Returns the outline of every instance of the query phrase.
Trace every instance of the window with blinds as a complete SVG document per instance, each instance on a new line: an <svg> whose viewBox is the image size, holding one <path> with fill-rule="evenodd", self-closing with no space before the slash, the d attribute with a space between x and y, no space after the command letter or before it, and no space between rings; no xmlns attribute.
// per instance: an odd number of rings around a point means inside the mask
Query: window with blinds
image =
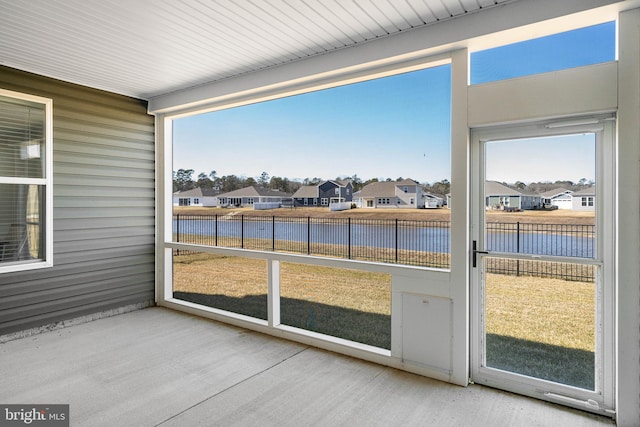
<svg viewBox="0 0 640 427"><path fill-rule="evenodd" d="M37 98L27 95L23 96L5 91L0 91L0 271L7 271L6 267L27 265L47 261L47 257L46 218L46 204L49 181L47 151L47 118L51 102L38 102Z"/></svg>

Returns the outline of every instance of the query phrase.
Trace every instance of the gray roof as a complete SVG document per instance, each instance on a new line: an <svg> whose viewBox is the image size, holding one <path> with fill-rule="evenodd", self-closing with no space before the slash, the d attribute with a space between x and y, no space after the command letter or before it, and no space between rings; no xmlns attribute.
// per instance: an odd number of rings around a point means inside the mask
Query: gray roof
<svg viewBox="0 0 640 427"><path fill-rule="evenodd" d="M284 198L291 197L291 195L287 193L277 190L275 190L255 185L253 186L246 187L219 195L219 197L280 197Z"/></svg>
<svg viewBox="0 0 640 427"><path fill-rule="evenodd" d="M559 188L552 189L542 193L539 195L545 198L552 198L561 194L568 193L572 193L574 192L563 187L557 187Z"/></svg>
<svg viewBox="0 0 640 427"><path fill-rule="evenodd" d="M306 186L302 186L294 193L292 197L297 198L311 198L318 197L318 186L316 185L308 185Z"/></svg>
<svg viewBox="0 0 640 427"><path fill-rule="evenodd" d="M526 194L520 191L516 190L498 182L494 181L486 181L485 186L485 196L521 196Z"/></svg>
<svg viewBox="0 0 640 427"><path fill-rule="evenodd" d="M181 197L213 197L219 195L220 191L215 189L209 188L195 188L190 190L180 191L173 193L174 196Z"/></svg>
<svg viewBox="0 0 640 427"><path fill-rule="evenodd" d="M364 198L377 197L394 197L396 194L396 187L403 186L419 185L415 181L408 179L406 179L402 181L393 181L373 182L367 185L360 190L360 197Z"/></svg>
<svg viewBox="0 0 640 427"><path fill-rule="evenodd" d="M582 189L573 193L573 196L594 196L596 195L596 191L595 184L594 186Z"/></svg>
<svg viewBox="0 0 640 427"><path fill-rule="evenodd" d="M302 186L294 193L292 197L297 198L311 198L318 197L319 192L318 191L318 187L328 182L334 183L339 187L345 187L352 182L349 180L326 180L316 185L312 185Z"/></svg>
<svg viewBox="0 0 640 427"><path fill-rule="evenodd" d="M428 192L423 192L423 196L426 198L434 198L443 199L447 196L439 194Z"/></svg>

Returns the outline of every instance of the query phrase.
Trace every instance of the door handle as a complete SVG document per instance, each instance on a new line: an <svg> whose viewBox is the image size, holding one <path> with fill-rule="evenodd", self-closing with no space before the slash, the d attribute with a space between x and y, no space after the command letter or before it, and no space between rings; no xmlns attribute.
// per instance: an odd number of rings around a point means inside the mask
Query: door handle
<svg viewBox="0 0 640 427"><path fill-rule="evenodd" d="M475 268L477 267L477 254L489 254L489 252L487 251L481 251L477 250L477 242L475 239L472 243L472 267Z"/></svg>

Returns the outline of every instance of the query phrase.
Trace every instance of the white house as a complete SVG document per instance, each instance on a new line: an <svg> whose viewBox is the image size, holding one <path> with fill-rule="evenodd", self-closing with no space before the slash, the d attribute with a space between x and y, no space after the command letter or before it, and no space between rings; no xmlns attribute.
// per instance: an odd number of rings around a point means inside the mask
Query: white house
<svg viewBox="0 0 640 427"><path fill-rule="evenodd" d="M363 187L359 193L359 204L365 208L420 208L424 207L424 200L421 186L416 182L410 179L406 179L402 181L393 181L373 182Z"/></svg>
<svg viewBox="0 0 640 427"><path fill-rule="evenodd" d="M423 206L428 209L437 208L443 207L445 203L445 198L431 193L423 193Z"/></svg>
<svg viewBox="0 0 640 427"><path fill-rule="evenodd" d="M547 191L540 194L541 199L544 206L555 206L559 209L572 209L573 201L572 197L573 191L560 187Z"/></svg>
<svg viewBox="0 0 640 427"><path fill-rule="evenodd" d="M219 194L217 198L219 206L231 206L244 207L248 206L253 207L259 204L264 204L268 203L270 207L277 207L284 202L291 200L291 195L278 190L275 190L256 185L235 190L225 193Z"/></svg>
<svg viewBox="0 0 640 427"><path fill-rule="evenodd" d="M595 211L596 203L596 188L597 187L593 186L579 191L574 192L572 195L572 209L578 211Z"/></svg>
<svg viewBox="0 0 640 427"><path fill-rule="evenodd" d="M217 196L220 192L219 190L203 188L194 188L194 189L176 192L172 196L173 206L186 206L209 207L214 207L218 206L218 200Z"/></svg>

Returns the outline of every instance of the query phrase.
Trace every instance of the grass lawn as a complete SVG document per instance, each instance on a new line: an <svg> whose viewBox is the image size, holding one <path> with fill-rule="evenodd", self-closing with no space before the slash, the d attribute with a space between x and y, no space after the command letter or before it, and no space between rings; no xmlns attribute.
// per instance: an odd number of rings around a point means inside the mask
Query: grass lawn
<svg viewBox="0 0 640 427"><path fill-rule="evenodd" d="M593 390L595 383L595 341L596 319L595 284L546 278L524 277L509 275L487 274L485 299L486 307L486 360L487 366Z"/></svg>
<svg viewBox="0 0 640 427"><path fill-rule="evenodd" d="M390 349L390 318L391 279L389 274L368 272L292 263L282 263L280 268L281 304L281 323L370 345ZM174 296L183 300L267 320L267 270L265 260L200 253L199 254L174 256Z"/></svg>

